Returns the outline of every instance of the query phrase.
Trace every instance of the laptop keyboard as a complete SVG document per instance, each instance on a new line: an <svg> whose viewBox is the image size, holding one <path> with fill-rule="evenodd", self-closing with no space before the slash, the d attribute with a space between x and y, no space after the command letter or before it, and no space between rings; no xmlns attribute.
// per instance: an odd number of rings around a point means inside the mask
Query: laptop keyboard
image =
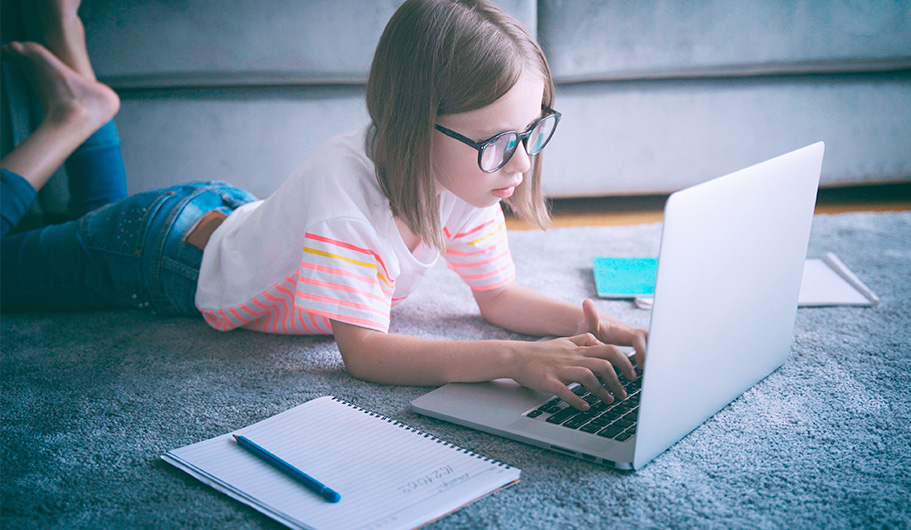
<svg viewBox="0 0 911 530"><path fill-rule="evenodd" d="M584 386L578 385L571 390L583 399L592 407L587 411L579 411L559 398L555 397L538 407L525 413L526 417L624 442L636 433L642 371L637 369L637 379L631 382L619 373L618 377L627 393L626 399L608 404L593 395Z"/></svg>

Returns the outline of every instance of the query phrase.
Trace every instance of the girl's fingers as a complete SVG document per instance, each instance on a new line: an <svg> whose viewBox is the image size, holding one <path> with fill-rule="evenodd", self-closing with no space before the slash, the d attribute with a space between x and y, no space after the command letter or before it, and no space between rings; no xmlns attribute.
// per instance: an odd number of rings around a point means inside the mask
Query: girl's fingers
<svg viewBox="0 0 911 530"><path fill-rule="evenodd" d="M642 332L634 337L632 344L635 350L635 357L637 366L641 369L644 369L646 354L648 332L645 330L638 330Z"/></svg>
<svg viewBox="0 0 911 530"><path fill-rule="evenodd" d="M570 341L577 346L584 347L600 345L603 344L591 333L584 333L569 338Z"/></svg>
<svg viewBox="0 0 911 530"><path fill-rule="evenodd" d="M595 304L591 299L587 299L582 302L583 314L583 330L593 334L600 342L631 346L635 349L637 366L644 367L648 334L647 330L634 328L620 321L606 317L602 317Z"/></svg>
<svg viewBox="0 0 911 530"><path fill-rule="evenodd" d="M589 357L593 357L606 360L622 372L627 379L632 380L636 379L636 373L632 363L623 351L617 347L612 345L605 345L600 343L587 348L587 350L584 354ZM613 378L616 379L616 373Z"/></svg>
<svg viewBox="0 0 911 530"><path fill-rule="evenodd" d="M580 359L576 366L563 371L564 383L576 382L583 386L596 397L606 403L611 403L617 399L623 399L627 397L625 390L619 380L612 364L607 360L594 356Z"/></svg>
<svg viewBox="0 0 911 530"><path fill-rule="evenodd" d="M581 397L572 392L566 384L558 380L553 380L543 390L554 395L576 409L584 411L589 409L590 407Z"/></svg>
<svg viewBox="0 0 911 530"><path fill-rule="evenodd" d="M582 304L583 312L583 323L584 331L595 333L597 332L599 326L600 314L594 302L590 299L585 299Z"/></svg>
<svg viewBox="0 0 911 530"><path fill-rule="evenodd" d="M628 396L617 374L617 369L630 380L637 378L632 364L625 354L616 346L604 344L593 333L586 333L558 340L568 340L577 348L575 360L571 360L552 375L557 377L545 384L546 388L540 389L555 395L578 410L589 410L589 405L581 397L572 392L567 385L574 382L582 385L593 395L606 403L611 403L618 399L624 399Z"/></svg>
<svg viewBox="0 0 911 530"><path fill-rule="evenodd" d="M601 399L609 403L614 399L607 400L603 396L608 394L608 390L613 398L622 399L626 399L626 393L621 382L620 382L612 363L599 358L597 359L591 359L597 363L593 366L589 367L591 372L601 378L598 386L604 393L592 392ZM586 388L592 389L586 384ZM603 389L605 385L607 389Z"/></svg>
<svg viewBox="0 0 911 530"><path fill-rule="evenodd" d="M583 386L596 397L606 403L612 403L615 398L607 391L593 371L588 369L582 369L577 377L572 378L574 381L579 383Z"/></svg>

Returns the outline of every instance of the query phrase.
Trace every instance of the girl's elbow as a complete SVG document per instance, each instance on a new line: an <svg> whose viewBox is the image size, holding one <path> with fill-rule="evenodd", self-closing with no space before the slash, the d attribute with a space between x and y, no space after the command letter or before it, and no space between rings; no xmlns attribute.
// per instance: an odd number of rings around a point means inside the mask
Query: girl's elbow
<svg viewBox="0 0 911 530"><path fill-rule="evenodd" d="M500 323L498 318L496 317L496 313L491 311L480 308L480 313L483 319L488 323L494 326L501 327L503 326Z"/></svg>
<svg viewBox="0 0 911 530"><path fill-rule="evenodd" d="M354 378L365 381L372 382L370 376L373 372L369 365L369 360L368 356L357 350L352 348L344 348L339 344L339 350L347 372Z"/></svg>
<svg viewBox="0 0 911 530"><path fill-rule="evenodd" d="M338 343L340 353L347 372L353 377L363 381L382 384L387 382L381 376L383 367L380 359L381 355L374 346L372 347L367 344L356 341L352 342Z"/></svg>
<svg viewBox="0 0 911 530"><path fill-rule="evenodd" d="M333 321L333 333L346 370L351 376L364 381L371 381L375 370L372 364L375 360L375 356L369 354L375 349L370 346L370 338L375 332L356 326Z"/></svg>

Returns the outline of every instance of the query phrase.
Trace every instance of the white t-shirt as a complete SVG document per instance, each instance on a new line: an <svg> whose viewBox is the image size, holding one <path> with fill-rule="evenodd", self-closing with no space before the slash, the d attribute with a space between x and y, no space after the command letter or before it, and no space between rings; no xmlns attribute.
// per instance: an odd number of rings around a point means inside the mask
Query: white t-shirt
<svg viewBox="0 0 911 530"><path fill-rule="evenodd" d="M420 243L412 254L399 233L389 205L376 180L374 165L366 153L367 128L354 132L333 138L267 199L243 205L232 213L212 235L204 251L195 301L207 322L216 329L228 330L240 327L266 332L285 334L331 334L330 319L388 332L391 306L403 300L439 257L439 252ZM508 247L504 217L499 204L477 209L445 190L440 198L446 248L443 255L448 265L474 290L490 290L504 285L514 278L515 270Z"/></svg>

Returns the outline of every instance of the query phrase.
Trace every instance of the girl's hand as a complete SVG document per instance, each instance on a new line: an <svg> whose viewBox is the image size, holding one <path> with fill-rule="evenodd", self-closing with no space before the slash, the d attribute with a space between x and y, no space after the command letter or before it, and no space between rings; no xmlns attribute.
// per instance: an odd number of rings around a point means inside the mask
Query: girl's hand
<svg viewBox="0 0 911 530"><path fill-rule="evenodd" d="M616 365L628 380L636 379L635 370L626 355L617 347L603 343L590 332L580 335L533 343L522 343L516 358L516 366L512 377L519 383L529 388L554 394L579 410L588 410L589 406L583 399L572 392L567 385L573 382L579 382L594 395L608 404L616 399L624 399L626 395L614 369Z"/></svg>
<svg viewBox="0 0 911 530"><path fill-rule="evenodd" d="M645 365L645 360L648 331L643 329L634 328L628 324L603 314L599 312L591 299L585 299L582 304L583 312L583 319L578 328L577 333L590 333L603 343L627 346L632 346L635 350L636 366L642 370Z"/></svg>

